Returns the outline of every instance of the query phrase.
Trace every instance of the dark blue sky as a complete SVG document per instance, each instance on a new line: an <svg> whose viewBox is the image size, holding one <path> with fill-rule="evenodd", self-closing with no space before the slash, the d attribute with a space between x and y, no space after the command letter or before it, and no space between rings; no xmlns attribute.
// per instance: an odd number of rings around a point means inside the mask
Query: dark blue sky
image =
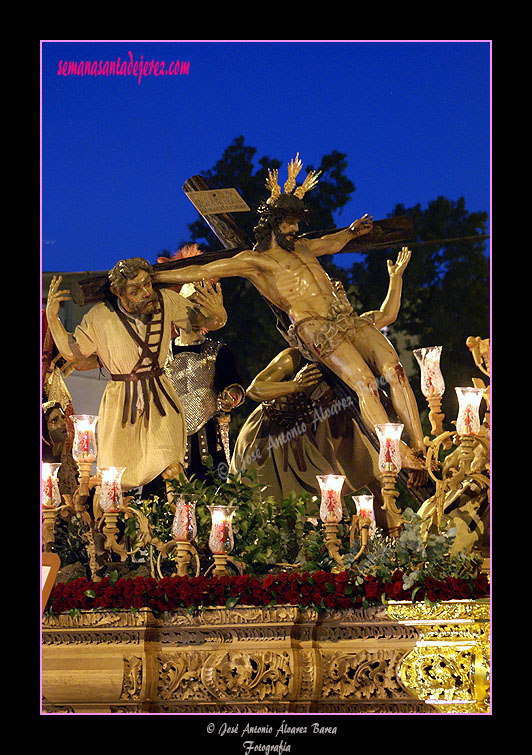
<svg viewBox="0 0 532 755"><path fill-rule="evenodd" d="M464 197L468 211L490 211L491 42L487 41L213 42L172 41L152 42L134 41L74 42L51 41L42 43L42 270L59 272L108 269L123 257L143 256L153 262L162 248L174 250L188 238L188 226L198 215L180 187L188 177L211 168L234 138L243 134L246 144L257 148L257 158L267 155L283 161L280 176L284 183L287 162L299 151L303 164L317 165L323 155L335 150L348 154L348 175L357 187L352 199L335 221L341 227L368 211L376 219L387 217L397 203L424 206L441 194L453 200ZM156 76L94 76L58 75L61 61L117 61L165 61L166 70L172 60L189 63L189 74Z"/></svg>

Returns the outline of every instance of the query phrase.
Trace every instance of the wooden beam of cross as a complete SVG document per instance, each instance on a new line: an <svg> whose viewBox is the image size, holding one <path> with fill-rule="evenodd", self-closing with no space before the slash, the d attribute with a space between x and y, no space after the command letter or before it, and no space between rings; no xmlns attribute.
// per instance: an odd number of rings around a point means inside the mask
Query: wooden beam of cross
<svg viewBox="0 0 532 755"><path fill-rule="evenodd" d="M204 253L194 259L194 265L203 265L212 261L233 256L241 251L252 249L253 244L247 236L237 224L230 213L222 212L200 215L223 245L225 249ZM412 219L403 215L391 218L373 221L373 230L364 236L350 240L341 251L341 253L354 252L377 248L386 248L409 240L413 235ZM78 306L83 306L111 298L107 274L89 277L71 282L71 292L73 300ZM208 182L201 176L194 176L185 182L183 189L189 196L196 192L209 192ZM177 269L191 265L189 258L154 264L154 268L159 270ZM325 235L325 231L312 233L312 236Z"/></svg>

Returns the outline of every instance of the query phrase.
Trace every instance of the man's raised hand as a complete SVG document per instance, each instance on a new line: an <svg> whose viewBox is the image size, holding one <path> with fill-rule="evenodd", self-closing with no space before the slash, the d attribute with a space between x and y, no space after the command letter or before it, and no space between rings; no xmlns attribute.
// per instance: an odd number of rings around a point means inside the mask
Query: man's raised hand
<svg viewBox="0 0 532 755"><path fill-rule="evenodd" d="M68 289L59 290L62 280L62 276L56 277L54 276L51 281L49 289L46 310L47 318L55 317L58 315L61 302L68 301L71 299L70 295L70 290Z"/></svg>

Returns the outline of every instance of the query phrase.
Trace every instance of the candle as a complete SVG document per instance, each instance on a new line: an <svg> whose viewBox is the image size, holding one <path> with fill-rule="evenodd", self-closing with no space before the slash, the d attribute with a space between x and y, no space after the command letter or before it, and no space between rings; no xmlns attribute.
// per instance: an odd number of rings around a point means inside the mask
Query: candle
<svg viewBox="0 0 532 755"><path fill-rule="evenodd" d="M334 522L340 522L343 514L342 507L342 499L341 492L346 476L329 474L329 475L316 475L321 491L320 517L323 523Z"/></svg>
<svg viewBox="0 0 532 755"><path fill-rule="evenodd" d="M421 389L423 394L426 398L441 397L445 391L445 383L440 368L440 359L442 346L434 346L414 350L413 353L421 369Z"/></svg>
<svg viewBox="0 0 532 755"><path fill-rule="evenodd" d="M357 515L370 520L371 522L369 529L369 533L371 536L375 533L376 527L373 504L374 502L374 496L371 494L368 495L364 494L362 495L356 495L352 497L355 504Z"/></svg>
<svg viewBox="0 0 532 755"><path fill-rule="evenodd" d="M87 462L92 462L96 460L96 445L95 430L98 416L88 415L73 415L71 418L74 424L75 434L72 452L73 458L78 463Z"/></svg>
<svg viewBox="0 0 532 755"><path fill-rule="evenodd" d="M126 467L107 467L105 468L98 468L98 472L101 478L101 483L99 505L104 512L115 512L120 509L122 502L122 496L121 479Z"/></svg>
<svg viewBox="0 0 532 755"><path fill-rule="evenodd" d="M383 423L385 424L374 425L380 442L379 461L379 468L381 472L393 472L397 474L401 469L402 465L400 450L400 438L404 425L395 423Z"/></svg>
<svg viewBox="0 0 532 755"><path fill-rule="evenodd" d="M455 389L459 402L459 410L456 425L458 434L463 435L477 435L480 431L479 405L483 397L483 389L479 389L470 387L457 387Z"/></svg>
<svg viewBox="0 0 532 755"><path fill-rule="evenodd" d="M234 546L234 542L232 528L232 518L237 509L236 507L225 505L214 505L208 507L211 513L212 521L209 539L209 547L213 555L225 555L230 553Z"/></svg>
<svg viewBox="0 0 532 755"><path fill-rule="evenodd" d="M61 497L58 485L57 476L61 463L42 463L41 475L42 479L42 508L56 508L61 503Z"/></svg>
<svg viewBox="0 0 532 755"><path fill-rule="evenodd" d="M195 511L197 496L189 495L186 496L182 495L175 500L176 509L172 526L172 534L175 540L179 542L191 542L196 538L197 532L197 527Z"/></svg>

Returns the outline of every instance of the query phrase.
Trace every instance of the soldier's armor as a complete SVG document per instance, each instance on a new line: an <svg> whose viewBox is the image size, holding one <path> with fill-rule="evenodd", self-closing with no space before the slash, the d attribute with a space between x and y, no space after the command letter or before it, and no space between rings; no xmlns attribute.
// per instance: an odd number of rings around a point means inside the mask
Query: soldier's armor
<svg viewBox="0 0 532 755"><path fill-rule="evenodd" d="M217 356L222 344L205 338L202 348L199 352L191 351L183 351L174 355L170 353L165 365L165 373L176 391L179 397L184 410L187 436L197 433L217 412L217 395L213 387L214 383L216 362Z"/></svg>

